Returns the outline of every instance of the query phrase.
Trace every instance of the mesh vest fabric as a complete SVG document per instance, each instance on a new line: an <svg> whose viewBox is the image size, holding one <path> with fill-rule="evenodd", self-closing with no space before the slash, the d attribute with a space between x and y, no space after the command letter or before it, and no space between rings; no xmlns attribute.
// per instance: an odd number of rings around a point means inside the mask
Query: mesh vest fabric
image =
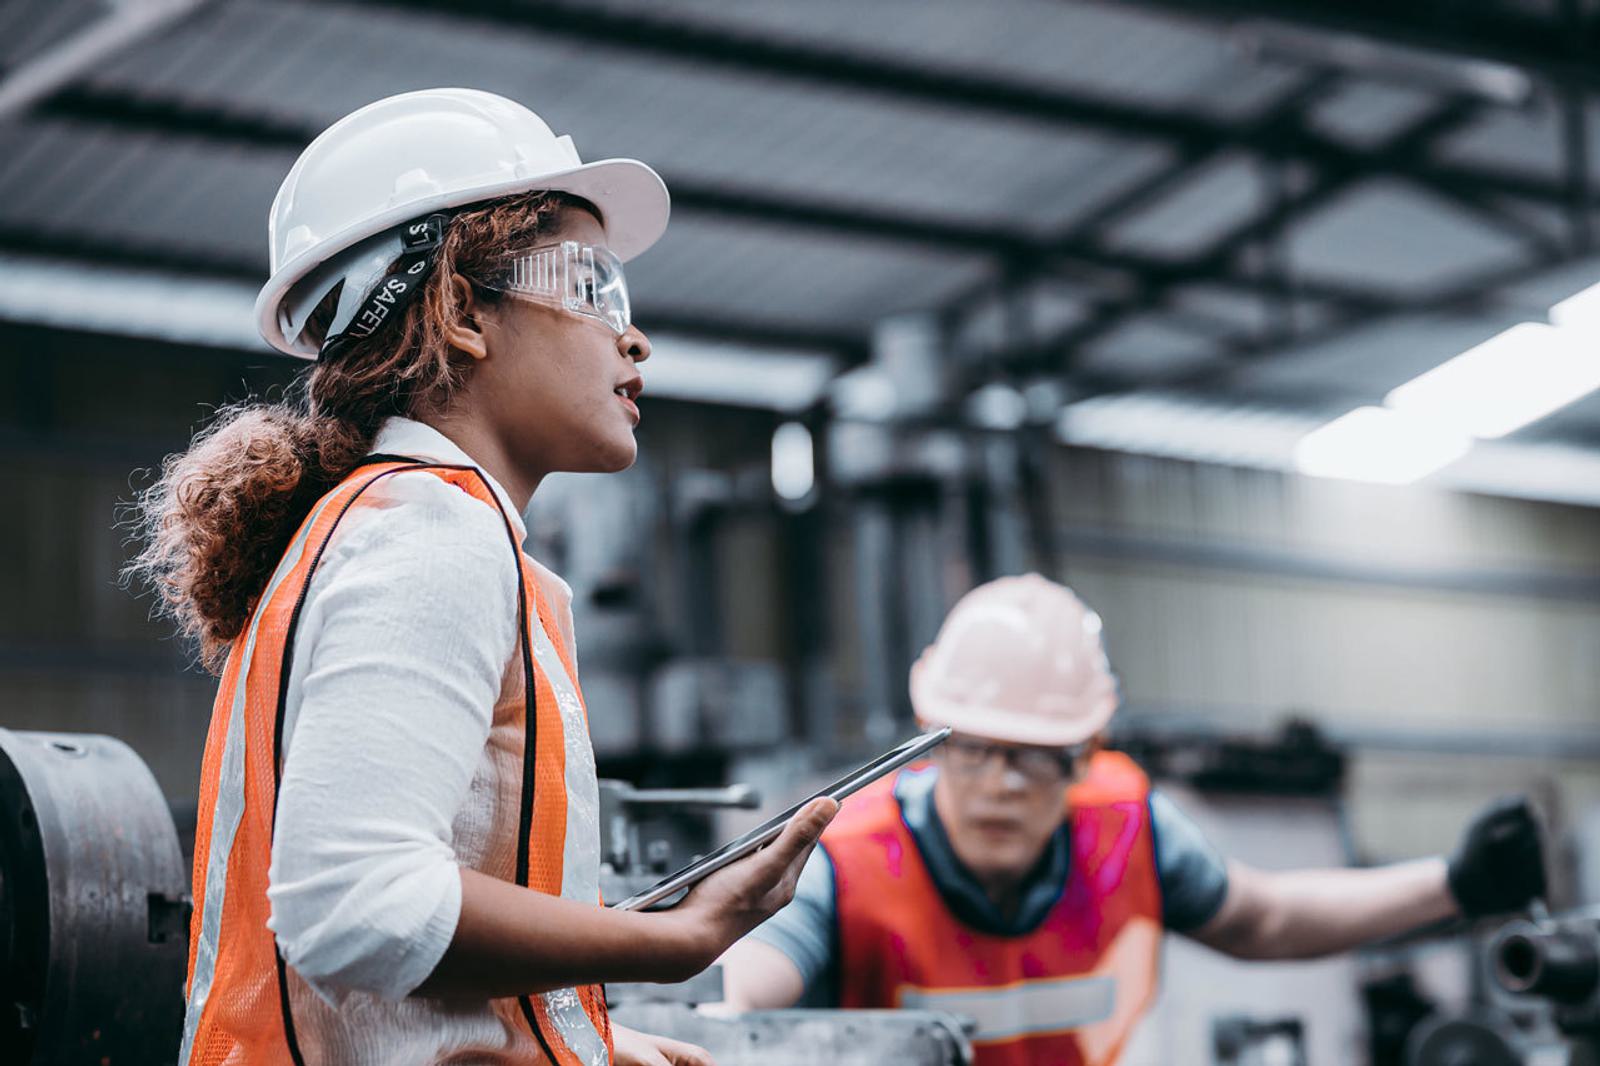
<svg viewBox="0 0 1600 1066"><path fill-rule="evenodd" d="M387 461L363 466L319 501L298 530L225 664L204 752L196 840L187 1010L179 1066L314 1066L314 1034L297 1034L288 989L293 979L268 928L267 883L283 744L284 701L291 667L295 625L317 565L340 522L374 485L401 472L426 470L501 514L519 573L520 656L525 685L520 759L521 797L516 882L550 894L598 904L598 801L586 716L571 659L509 518L483 476L474 467ZM504 1012L527 1027L540 1051L530 1062L551 1062L566 1066L599 1066L611 1060L611 1030L600 988L588 986L520 998Z"/></svg>

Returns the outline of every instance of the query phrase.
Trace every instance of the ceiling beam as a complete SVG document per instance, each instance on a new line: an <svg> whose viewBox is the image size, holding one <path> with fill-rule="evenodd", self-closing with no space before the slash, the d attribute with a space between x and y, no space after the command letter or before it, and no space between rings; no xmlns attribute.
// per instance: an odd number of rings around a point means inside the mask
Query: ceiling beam
<svg viewBox="0 0 1600 1066"><path fill-rule="evenodd" d="M1308 130L1292 138L1198 112L1133 102L883 55L855 53L685 19L681 12L610 11L587 0L543 0L536 4L503 3L498 0L348 0L352 3L472 20L541 37L571 39L600 49L619 48L703 69L709 66L765 78L787 78L983 115L1034 121L1120 139L1163 143L1183 154L1222 146L1277 159L1301 159L1315 166L1397 176L1427 185L1562 204L1569 194L1562 182L1513 170L1415 160L1395 161Z"/></svg>
<svg viewBox="0 0 1600 1066"><path fill-rule="evenodd" d="M1080 240L1097 239L1125 217L1136 213L1169 192L1191 177L1200 166L1222 155L1226 146L1219 142L1207 148L1197 149L1183 156L1173 165L1143 181L1134 183L1084 214L1086 219L1064 236ZM1261 114L1250 120L1257 136L1274 135L1286 127L1301 124L1305 110L1336 89L1343 77L1329 71L1317 71L1302 77L1298 84L1283 93Z"/></svg>
<svg viewBox="0 0 1600 1066"><path fill-rule="evenodd" d="M0 118L8 118L24 112L34 104L150 35L194 13L208 0L125 0L111 3L108 10L63 40L6 71L0 86Z"/></svg>
<svg viewBox="0 0 1600 1066"><path fill-rule="evenodd" d="M1531 279L1580 257L1581 253L1569 248L1532 256L1516 264L1481 272L1465 281L1430 294L1393 297L1364 315L1341 318L1313 331L1269 334L1223 347L1216 361L1163 377L1138 381L1138 388L1208 391L1226 386L1238 371L1262 359L1281 356L1290 349L1306 349L1358 329L1400 316L1479 311L1496 305L1485 301L1485 293L1493 293ZM1133 387L1134 383L1102 377L1088 392L1117 391Z"/></svg>
<svg viewBox="0 0 1600 1066"><path fill-rule="evenodd" d="M1071 274L1074 270L1111 271L1134 283L1166 284L1195 278L1195 272L1180 261L1109 250L1096 241L1069 235L1059 237L947 218L914 216L875 209L727 188L668 173L675 210L730 218L751 224L796 227L920 246L947 253L975 255L1029 263L1039 272ZM136 130L267 151L297 152L320 131L306 125L265 114L146 94L136 97L80 86L62 91L41 106L40 114L59 120L103 124L123 131ZM1365 295L1358 289L1334 285L1308 285L1303 295L1350 307L1365 306ZM1206 279L1254 291L1260 286L1253 278L1222 272Z"/></svg>
<svg viewBox="0 0 1600 1066"><path fill-rule="evenodd" d="M1513 66L1551 83L1600 90L1600 43L1593 20L1575 32L1562 19L1528 14L1505 5L1474 2L1439 3L1434 0L1134 0L1135 4L1192 19L1200 17L1227 22L1260 19L1361 36L1472 60L1487 60Z"/></svg>
<svg viewBox="0 0 1600 1066"><path fill-rule="evenodd" d="M1271 249L1289 223L1325 205L1358 181L1361 175L1353 170L1322 171L1305 191L1286 194L1264 205L1264 210L1217 239L1207 251L1187 262L1182 273L1168 278L1154 278L1126 299L1103 302L1087 320L1068 328L1042 345L1043 351L1055 353L1070 367L1077 352L1133 316L1163 307L1179 285L1243 271L1242 257L1252 248ZM1481 107L1470 101L1447 101L1388 139L1384 150L1400 158L1424 154L1435 140L1470 121ZM1289 274L1287 261L1278 256L1277 270L1267 269L1257 283L1281 300L1290 301L1309 284ZM1382 293L1367 293L1362 301L1340 301L1340 309L1348 316L1372 314L1387 305Z"/></svg>

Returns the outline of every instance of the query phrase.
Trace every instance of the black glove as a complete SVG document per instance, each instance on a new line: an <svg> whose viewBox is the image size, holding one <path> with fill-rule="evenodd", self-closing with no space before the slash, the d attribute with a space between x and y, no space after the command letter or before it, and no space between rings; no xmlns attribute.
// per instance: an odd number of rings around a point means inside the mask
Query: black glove
<svg viewBox="0 0 1600 1066"><path fill-rule="evenodd" d="M1448 865L1448 886L1467 918L1516 911L1547 892L1540 828L1525 796L1503 797L1478 814L1466 830Z"/></svg>

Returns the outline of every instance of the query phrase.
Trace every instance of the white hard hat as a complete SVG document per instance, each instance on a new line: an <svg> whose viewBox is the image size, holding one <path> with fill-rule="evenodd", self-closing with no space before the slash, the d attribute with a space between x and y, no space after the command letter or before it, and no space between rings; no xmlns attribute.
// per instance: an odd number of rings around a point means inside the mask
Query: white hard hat
<svg viewBox="0 0 1600 1066"><path fill-rule="evenodd" d="M1072 591L1037 574L997 579L968 592L949 613L934 644L927 648L910 670L911 701L918 718L929 726L950 726L959 732L1004 742L1065 747L1088 741L1106 725L1118 705L1118 689L1103 646L1101 620Z"/></svg>
<svg viewBox="0 0 1600 1066"><path fill-rule="evenodd" d="M315 358L318 346L300 334L310 313L341 279L358 297L402 251L397 227L428 214L512 194L543 190L567 192L597 206L610 250L624 261L638 255L662 236L671 205L664 182L651 167L632 159L611 159L583 164L570 137L557 137L539 116L514 101L480 90L445 88L404 93L374 102L335 122L303 151L279 189L269 216L270 277L254 305L259 329L270 345L289 354Z"/></svg>

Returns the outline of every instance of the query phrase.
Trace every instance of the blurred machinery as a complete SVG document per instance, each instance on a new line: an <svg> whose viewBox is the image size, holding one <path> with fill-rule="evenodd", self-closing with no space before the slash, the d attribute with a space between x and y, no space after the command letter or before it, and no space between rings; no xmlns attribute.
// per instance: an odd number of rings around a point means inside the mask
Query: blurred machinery
<svg viewBox="0 0 1600 1066"><path fill-rule="evenodd" d="M1307 1066L1303 1021L1297 1017L1279 1018L1263 1020L1241 1015L1219 1016L1213 1020L1213 1060L1216 1066Z"/></svg>
<svg viewBox="0 0 1600 1066"><path fill-rule="evenodd" d="M1487 998L1462 1014L1437 1014L1415 1027L1408 1042L1408 1066L1597 1066L1600 1062L1600 910L1593 909L1552 919L1514 920L1493 933L1479 960L1492 984Z"/></svg>
<svg viewBox="0 0 1600 1066"><path fill-rule="evenodd" d="M63 1066L155 1066L173 1061L182 1023L188 923L188 875L167 803L145 763L127 745L105 736L0 730L0 946L6 962L0 976L0 1056L7 1064Z"/></svg>
<svg viewBox="0 0 1600 1066"><path fill-rule="evenodd" d="M181 1030L189 912L188 873L169 806L140 756L116 739L91 735L0 731L0 944L6 956L0 976L0 1060L11 1066L167 1066L174 1060ZM707 1046L723 1066L824 1062L861 1065L960 1066L971 1061L970 1043L959 1018L927 1012L774 1011L739 1015L696 1009L722 1000L721 970L715 967L680 985L609 985L608 998L623 1023ZM760 797L744 784L718 789L638 789L618 780L601 783L603 890L610 899L632 894L688 858L681 823L711 809L755 809Z"/></svg>
<svg viewBox="0 0 1600 1066"><path fill-rule="evenodd" d="M620 1006L612 1013L619 1022L634 1028L688 1041L706 1048L719 1066L813 1066L818 1063L840 1066L959 1066L971 1062L971 1048L962 1023L956 1016L910 1010L785 1010L726 1015L697 1011L685 1005L640 1003Z"/></svg>
<svg viewBox="0 0 1600 1066"><path fill-rule="evenodd" d="M0 731L0 939L7 961L0 978L0 1047L8 1064L163 1066L171 1061L181 1023L189 909L188 874L168 805L141 758L119 741L101 736ZM1600 909L1505 923L1473 952L1476 982L1466 1009L1443 1012L1403 973L1365 988L1373 1028L1372 1062L1425 1066L1600 1066ZM735 1014L722 1009L722 973L717 966L681 985L615 984L606 993L620 1022L706 1046L723 1066L816 1062L955 1066L971 1061L970 1033L961 1019L932 1012L792 1010ZM609 899L628 895L652 883L704 845L708 812L757 809L761 800L752 788L644 789L614 779L601 781L602 886ZM1305 1020L1298 1016L1219 1014L1211 1023L1212 1060L1220 1066L1302 1066L1310 1060ZM1242 761L1276 767L1288 788L1337 780L1338 770L1317 738L1293 729L1278 745L1216 747L1176 776L1192 780L1232 779ZM1163 746L1145 738L1152 757Z"/></svg>

